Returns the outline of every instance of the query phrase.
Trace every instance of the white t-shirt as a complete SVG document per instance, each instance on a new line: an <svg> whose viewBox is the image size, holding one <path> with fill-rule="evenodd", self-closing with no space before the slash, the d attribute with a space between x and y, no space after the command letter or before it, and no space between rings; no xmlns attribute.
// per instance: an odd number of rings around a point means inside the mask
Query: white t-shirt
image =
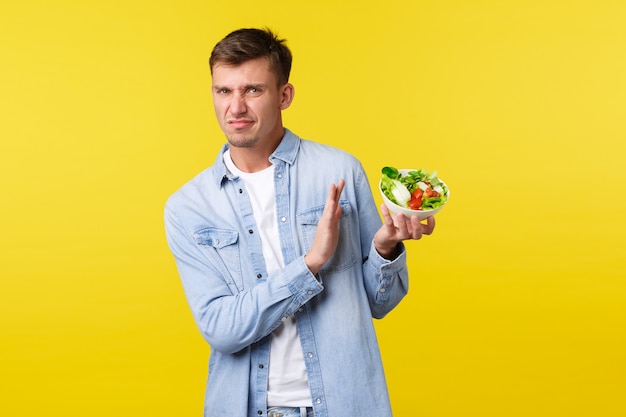
<svg viewBox="0 0 626 417"><path fill-rule="evenodd" d="M268 384L268 407L297 407L312 406L312 402L308 382L302 348L298 336L295 318L290 316L272 333L270 347L269 379ZM240 171L234 164L228 150L224 154L224 162L230 171L241 178L249 195L255 221L259 230L263 254L268 275L285 267L282 255L278 230L274 182L274 169L273 165L261 171L250 173Z"/></svg>

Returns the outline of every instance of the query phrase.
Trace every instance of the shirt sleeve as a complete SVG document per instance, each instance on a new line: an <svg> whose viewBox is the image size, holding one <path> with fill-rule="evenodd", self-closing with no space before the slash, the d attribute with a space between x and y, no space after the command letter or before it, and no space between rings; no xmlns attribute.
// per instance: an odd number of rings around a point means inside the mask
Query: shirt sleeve
<svg viewBox="0 0 626 417"><path fill-rule="evenodd" d="M174 256L188 302L199 330L212 349L228 354L235 353L264 338L282 323L283 318L293 313L302 305L321 292L324 288L306 266L302 255L263 282L239 292L234 292L228 284L220 270L210 262L172 207L168 204L165 210L165 227L168 244Z"/></svg>
<svg viewBox="0 0 626 417"><path fill-rule="evenodd" d="M382 318L394 308L395 308L408 292L408 271L406 261L406 252L404 244L400 244L401 253L394 260L390 261L383 258L378 253L375 248L372 240L371 248L367 260L364 265L364 274L367 291L373 318Z"/></svg>
<svg viewBox="0 0 626 417"><path fill-rule="evenodd" d="M361 230L361 246L363 255L363 274L365 287L373 317L378 319L383 317L396 307L408 292L408 273L405 244L399 243L399 255L393 260L384 259L375 249L373 241L374 235L383 224L365 173L361 166L359 174L355 183L357 191L357 200L359 216L359 226Z"/></svg>

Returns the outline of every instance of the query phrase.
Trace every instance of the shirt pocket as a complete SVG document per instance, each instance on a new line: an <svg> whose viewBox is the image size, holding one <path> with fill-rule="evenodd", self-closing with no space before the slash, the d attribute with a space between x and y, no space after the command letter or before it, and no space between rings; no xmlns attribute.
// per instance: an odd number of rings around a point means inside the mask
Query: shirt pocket
<svg viewBox="0 0 626 417"><path fill-rule="evenodd" d="M339 272L351 268L357 261L357 251L355 244L361 245L359 236L355 234L354 215L350 203L346 201L340 201L339 203L342 209L342 213L339 223L339 238L337 248L334 254L326 263L320 272ZM306 252L309 251L313 243L317 229L317 225L323 214L324 206L319 206L297 214L296 218Z"/></svg>
<svg viewBox="0 0 626 417"><path fill-rule="evenodd" d="M221 274L233 293L233 295L243 290L243 281L241 269L240 254L238 242L238 233L233 230L221 229L213 227L209 227L198 230L194 233L194 237L197 243L208 257L212 264Z"/></svg>

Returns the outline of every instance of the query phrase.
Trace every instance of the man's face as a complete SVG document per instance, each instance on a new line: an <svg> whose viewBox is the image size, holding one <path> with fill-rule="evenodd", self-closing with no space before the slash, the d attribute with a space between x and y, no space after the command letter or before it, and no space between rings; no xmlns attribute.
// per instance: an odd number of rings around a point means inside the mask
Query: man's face
<svg viewBox="0 0 626 417"><path fill-rule="evenodd" d="M236 147L251 147L280 139L283 134L281 111L288 107L291 101L293 90L292 86L288 84L277 86L276 76L271 72L268 60L261 58L242 63L236 66L219 63L215 64L212 71L213 85L213 101L217 119L231 146Z"/></svg>

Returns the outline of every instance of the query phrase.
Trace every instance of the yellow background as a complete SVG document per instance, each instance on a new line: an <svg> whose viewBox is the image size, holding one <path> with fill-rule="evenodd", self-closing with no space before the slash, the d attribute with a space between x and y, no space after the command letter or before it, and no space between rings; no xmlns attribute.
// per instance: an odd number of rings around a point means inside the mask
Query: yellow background
<svg viewBox="0 0 626 417"><path fill-rule="evenodd" d="M207 59L213 44L234 28L269 26L287 38L295 56L292 78L297 98L285 115L287 126L301 136L347 149L361 159L374 185L383 165L435 169L451 188L450 204L440 213L435 235L410 244L411 292L402 305L377 324L395 416L453 417L524 416L626 416L626 283L625 243L626 181L626 3L622 1L317 1L87 1L0 0L0 416L201 416L208 349L193 324L163 232L162 209L167 196L213 161L224 139L213 117Z"/></svg>

